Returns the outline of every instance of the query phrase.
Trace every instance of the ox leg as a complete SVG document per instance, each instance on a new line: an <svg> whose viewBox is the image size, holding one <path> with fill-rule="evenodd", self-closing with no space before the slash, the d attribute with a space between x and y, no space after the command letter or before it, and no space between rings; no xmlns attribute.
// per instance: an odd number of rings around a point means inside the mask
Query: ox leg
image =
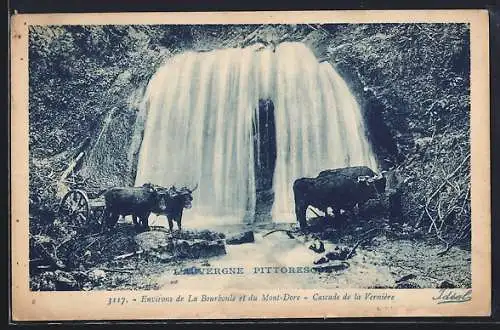
<svg viewBox="0 0 500 330"><path fill-rule="evenodd" d="M173 219L169 216L167 216L168 223L170 232L174 231L173 230Z"/></svg>
<svg viewBox="0 0 500 330"><path fill-rule="evenodd" d="M336 207L331 207L332 209L332 215L334 218L338 218L340 215L340 209Z"/></svg>
<svg viewBox="0 0 500 330"><path fill-rule="evenodd" d="M352 209L353 213L353 217L355 218L360 215L360 203L356 203L353 207Z"/></svg>
<svg viewBox="0 0 500 330"><path fill-rule="evenodd" d="M299 223L300 228L303 229L307 228L306 215L307 205L306 205L303 203L296 203L295 208L296 216L297 220Z"/></svg>
<svg viewBox="0 0 500 330"><path fill-rule="evenodd" d="M177 220L178 230L181 231L182 227L182 223L181 225L182 220L182 216L183 214L181 209L179 216L178 214Z"/></svg>
<svg viewBox="0 0 500 330"><path fill-rule="evenodd" d="M108 229L113 229L118 221L119 215L118 213L111 213L109 217L108 218L108 226L107 224Z"/></svg>
<svg viewBox="0 0 500 330"><path fill-rule="evenodd" d="M140 231L140 230L142 226L142 220L138 215L134 214L132 216L134 226L136 230L136 231Z"/></svg>
<svg viewBox="0 0 500 330"><path fill-rule="evenodd" d="M182 227L181 220L182 222L182 215L180 215L177 220L178 230L181 231Z"/></svg>
<svg viewBox="0 0 500 330"><path fill-rule="evenodd" d="M148 213L140 215L141 223L145 231L149 231L149 225L148 221L149 217L150 214Z"/></svg>
<svg viewBox="0 0 500 330"><path fill-rule="evenodd" d="M357 203L348 208L351 219L357 223L361 220L360 206L362 205L361 201L360 203Z"/></svg>
<svg viewBox="0 0 500 330"><path fill-rule="evenodd" d="M334 221L335 215L335 209L333 207L329 206L327 207L326 207L324 212L325 214L325 218L328 223L330 223ZM329 211L330 209L330 213Z"/></svg>

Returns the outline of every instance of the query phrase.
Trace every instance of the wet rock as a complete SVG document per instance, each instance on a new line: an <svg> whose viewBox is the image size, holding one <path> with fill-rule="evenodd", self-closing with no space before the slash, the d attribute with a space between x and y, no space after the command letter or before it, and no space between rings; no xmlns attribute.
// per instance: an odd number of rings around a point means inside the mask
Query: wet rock
<svg viewBox="0 0 500 330"><path fill-rule="evenodd" d="M410 274L406 275L397 280L396 279L396 283L399 283L407 281L411 279L417 278L415 277L417 276L413 274Z"/></svg>
<svg viewBox="0 0 500 330"><path fill-rule="evenodd" d="M321 253L325 252L324 243L322 241L318 240L314 241L308 248L317 253Z"/></svg>
<svg viewBox="0 0 500 330"><path fill-rule="evenodd" d="M335 261L331 261L313 267L313 270L317 272L325 272L329 273L335 271L340 271L348 268L349 267L349 263L345 261L337 260L333 260Z"/></svg>
<svg viewBox="0 0 500 330"><path fill-rule="evenodd" d="M195 239L200 239L212 241L212 240L225 239L225 234L208 230L197 231L183 230L181 231L175 231L171 234L173 238L184 239L188 240Z"/></svg>
<svg viewBox="0 0 500 330"><path fill-rule="evenodd" d="M327 252L325 255L329 260L345 260L349 254L350 253L350 249L346 247L341 247L343 248L336 247L335 250Z"/></svg>
<svg viewBox="0 0 500 330"><path fill-rule="evenodd" d="M318 259L314 261L313 260L313 264L315 264L315 265L327 263L329 261L327 257L323 256Z"/></svg>
<svg viewBox="0 0 500 330"><path fill-rule="evenodd" d="M412 281L404 281L399 283L394 287L397 289L407 289L420 288L420 285Z"/></svg>
<svg viewBox="0 0 500 330"><path fill-rule="evenodd" d="M313 261L313 264L316 265L328 264L332 267L326 267L329 268L335 268L338 263L340 265L345 264L349 265L345 261L350 252L350 249L346 247L342 247L336 246L334 250L325 253L319 258Z"/></svg>
<svg viewBox="0 0 500 330"><path fill-rule="evenodd" d="M152 251L160 251L164 249L171 241L171 237L169 237L168 233L160 231L148 231L139 234L135 236L135 241L140 248L146 253Z"/></svg>
<svg viewBox="0 0 500 330"><path fill-rule="evenodd" d="M196 238L196 234L192 232L185 236L190 239L182 239L174 237L171 233L160 231L151 231L138 234L135 238L136 242L146 256L156 259L162 262L167 262L181 258L206 258L226 254L224 239L209 240ZM200 233L200 237L207 237L206 233ZM221 237L212 235L211 237Z"/></svg>
<svg viewBox="0 0 500 330"><path fill-rule="evenodd" d="M456 285L450 281L446 280L443 281L436 287L441 289L446 288L452 289L450 288L456 288Z"/></svg>
<svg viewBox="0 0 500 330"><path fill-rule="evenodd" d="M202 240L191 241L185 240L175 240L173 246L173 253L176 257L183 258L206 258L226 254L225 245L223 240L210 241Z"/></svg>
<svg viewBox="0 0 500 330"><path fill-rule="evenodd" d="M174 259L173 250L174 252L173 243L174 239L170 233L162 231L148 231L139 234L135 236L135 241L139 247L148 258L162 262L166 262L170 261Z"/></svg>
<svg viewBox="0 0 500 330"><path fill-rule="evenodd" d="M254 235L253 231L248 231L246 232L237 234L226 238L226 244L231 245L235 245L247 243L251 243L255 242Z"/></svg>

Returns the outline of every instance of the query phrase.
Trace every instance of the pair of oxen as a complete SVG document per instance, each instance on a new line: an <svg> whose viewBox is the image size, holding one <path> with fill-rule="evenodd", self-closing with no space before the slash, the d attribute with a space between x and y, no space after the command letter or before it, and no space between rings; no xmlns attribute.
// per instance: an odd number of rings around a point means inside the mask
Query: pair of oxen
<svg viewBox="0 0 500 330"><path fill-rule="evenodd" d="M167 188L149 183L146 183L139 187L115 187L101 192L105 200L105 205L104 220L105 228L111 228L115 226L120 216L131 216L136 227L148 230L148 219L151 213L159 215L166 215L169 225L170 230L173 231L173 222L176 221L179 231L182 226L181 222L184 207L188 209L192 207L193 193L197 186L192 189L185 187L178 189L174 186Z"/></svg>
<svg viewBox="0 0 500 330"><path fill-rule="evenodd" d="M340 215L340 210L349 211L353 211L356 206L360 206L369 200L374 199L379 199L385 193L386 187L386 182L385 171L378 174L366 166L358 166L321 171L316 178L303 178L297 179L294 183L293 188L295 203L295 211L297 219L301 228L307 227L306 216L307 207L312 206L327 214L328 208L331 208L334 216Z"/></svg>

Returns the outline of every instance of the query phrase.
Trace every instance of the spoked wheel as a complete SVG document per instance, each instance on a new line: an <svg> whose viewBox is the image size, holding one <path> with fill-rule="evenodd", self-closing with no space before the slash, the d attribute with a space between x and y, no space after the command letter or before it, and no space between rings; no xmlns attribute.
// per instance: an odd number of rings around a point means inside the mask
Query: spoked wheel
<svg viewBox="0 0 500 330"><path fill-rule="evenodd" d="M105 207L91 207L91 212L90 210L92 221L92 225L93 229L91 230L103 230L104 226L104 221Z"/></svg>
<svg viewBox="0 0 500 330"><path fill-rule="evenodd" d="M87 196L85 192L80 190L71 190L64 196L61 202L59 209L59 216L66 221L69 222L70 226L75 227L75 229L88 227L87 219L89 218L89 201Z"/></svg>
<svg viewBox="0 0 500 330"><path fill-rule="evenodd" d="M103 207L96 207L98 208L93 208L91 211L92 216L94 221L98 223L96 224L102 225L103 223L104 214L105 208Z"/></svg>

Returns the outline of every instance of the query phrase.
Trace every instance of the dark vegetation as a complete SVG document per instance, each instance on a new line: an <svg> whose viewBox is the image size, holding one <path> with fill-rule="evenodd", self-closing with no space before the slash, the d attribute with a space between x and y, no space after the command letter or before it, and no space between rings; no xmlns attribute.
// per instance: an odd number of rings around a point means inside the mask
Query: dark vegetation
<svg viewBox="0 0 500 330"><path fill-rule="evenodd" d="M470 175L469 114L470 110L469 27L464 24L385 24L361 25L345 24L341 25L248 26L72 26L29 27L29 72L30 222L31 244L42 244L55 261L53 247L63 247L68 237L76 237L77 233L62 225L57 216L57 206L62 196L58 195L58 179L78 154L83 140L91 138L84 159L69 180L86 182L83 187L91 192L114 185L132 185L135 174L134 170L140 138L134 132L140 131L140 104L142 93L148 81L163 61L174 54L188 50L210 50L215 48L244 46L256 42L275 44L284 41L303 41L311 48L319 59L331 62L347 80L362 106L370 140L384 169L392 170L387 189L397 190L401 199L402 215L393 226L405 232L436 240L446 247L462 242L466 248L470 241Z"/></svg>
<svg viewBox="0 0 500 330"><path fill-rule="evenodd" d="M384 169L392 169L392 179L388 182L389 189L398 188L402 201L402 213L401 223L424 231L428 236L436 238L446 245L454 244L470 235L470 126L470 98L469 27L465 24L412 24L358 25L317 25L313 45L322 44L320 57L330 60L347 80L362 105L370 139Z"/></svg>

